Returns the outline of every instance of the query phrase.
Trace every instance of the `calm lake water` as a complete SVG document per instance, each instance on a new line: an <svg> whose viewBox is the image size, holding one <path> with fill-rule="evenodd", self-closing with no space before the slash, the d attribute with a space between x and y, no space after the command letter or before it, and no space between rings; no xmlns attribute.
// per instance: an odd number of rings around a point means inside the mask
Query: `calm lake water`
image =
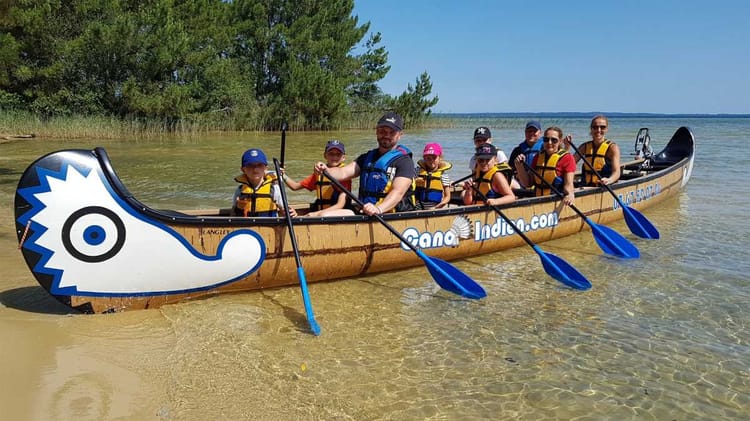
<svg viewBox="0 0 750 421"><path fill-rule="evenodd" d="M122 181L140 201L157 208L192 209L228 206L242 151L257 146L279 157L279 133L125 141L75 140L66 141L24 140L0 145L0 267L0 406L4 420L472 420L497 419L546 420L744 420L750 412L750 273L747 213L747 154L741 152L750 126L748 118L612 118L609 135L628 156L639 127L650 127L653 149L660 150L680 125L692 128L698 148L692 179L682 195L644 213L660 230L662 238L651 242L632 236L623 222L612 226L636 243L643 257L632 262L603 257L589 232L541 245L544 250L560 256L586 274L595 286L586 293L565 288L545 274L535 253L527 247L455 262L456 266L483 285L489 296L481 301L464 300L440 291L425 268L310 285L311 304L323 331L318 338L308 333L298 287L224 296L166 306L159 309L104 315L82 315L69 312L39 288L17 249L13 211L14 192L21 173L38 156L59 149L105 146ZM419 155L426 142L441 141L447 159L454 162L453 178L468 174L472 130L480 124L491 127L495 142L508 153L522 138L524 119L462 118L454 128L406 132L401 141ZM375 144L373 131L287 134L285 159L289 173L299 179L308 174L328 138L344 140L351 159ZM588 139L588 119L542 119L543 126L559 125L579 141ZM293 201L309 201L310 193L294 192Z"/></svg>

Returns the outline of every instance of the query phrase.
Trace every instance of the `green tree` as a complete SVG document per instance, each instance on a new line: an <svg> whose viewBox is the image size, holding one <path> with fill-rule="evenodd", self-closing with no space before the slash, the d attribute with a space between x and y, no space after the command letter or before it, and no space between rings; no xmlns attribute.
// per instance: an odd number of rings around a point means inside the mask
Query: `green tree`
<svg viewBox="0 0 750 421"><path fill-rule="evenodd" d="M159 120L171 128L183 122L209 123L229 128L278 128L283 120L289 121L296 128L325 129L340 126L344 120L352 121L352 116L378 113L395 105L411 111L410 122L422 121L416 111L429 102L424 99L431 88L428 77L396 99L384 94L377 85L391 68L387 64L388 55L378 32L363 40L371 25L353 16L353 0L71 0L19 0L0 2L0 107L25 109L43 115L80 114L109 114L137 120Z"/></svg>
<svg viewBox="0 0 750 421"><path fill-rule="evenodd" d="M369 38L365 44L366 51L362 54L356 57L358 64L354 71L352 80L347 88L348 98L354 111L374 106L382 105L384 95L377 83L384 78L390 69L387 64L388 54L384 47L379 45L381 41L381 33L373 33Z"/></svg>
<svg viewBox="0 0 750 421"><path fill-rule="evenodd" d="M269 127L278 127L282 120L288 120L300 128L329 128L335 125L347 114L348 108L347 88L360 82L357 74L362 65L361 59L349 53L359 43L367 32L369 25L359 26L357 18L352 16L353 0L331 0L324 2L316 0L269 0L257 1L241 0L236 3L239 33L237 46L238 56L245 60L257 76L255 89L259 102L268 108Z"/></svg>
<svg viewBox="0 0 750 421"><path fill-rule="evenodd" d="M404 125L411 127L420 127L431 114L430 108L436 105L439 100L437 96L430 99L428 98L432 91L432 84L427 72L423 72L417 79L414 87L410 84L407 85L407 90L394 99L392 103L392 108L404 118Z"/></svg>

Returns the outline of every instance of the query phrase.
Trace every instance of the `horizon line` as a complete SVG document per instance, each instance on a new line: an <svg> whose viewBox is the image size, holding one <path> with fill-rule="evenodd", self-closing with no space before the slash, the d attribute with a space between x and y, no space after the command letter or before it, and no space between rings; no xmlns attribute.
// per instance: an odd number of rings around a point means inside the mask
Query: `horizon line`
<svg viewBox="0 0 750 421"><path fill-rule="evenodd" d="M667 113L645 112L611 112L591 111L587 112L573 111L564 111L522 112L441 112L435 111L431 115L485 115L530 117L537 116L545 116L554 115L561 116L565 115L570 116L594 116L600 114L608 116L676 116L683 117L687 116L698 117L745 117L750 118L750 113Z"/></svg>

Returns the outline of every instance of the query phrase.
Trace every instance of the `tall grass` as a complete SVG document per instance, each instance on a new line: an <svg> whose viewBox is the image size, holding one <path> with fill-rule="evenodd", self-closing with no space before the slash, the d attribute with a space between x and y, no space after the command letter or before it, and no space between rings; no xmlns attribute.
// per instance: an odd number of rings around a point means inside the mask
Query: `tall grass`
<svg viewBox="0 0 750 421"><path fill-rule="evenodd" d="M78 138L99 138L114 139L124 137L137 131L133 124L116 118L100 116L83 116L43 118L35 114L25 111L3 110L0 114L0 136L7 137L22 135L32 135L36 137L73 139Z"/></svg>
<svg viewBox="0 0 750 421"><path fill-rule="evenodd" d="M261 131L268 125L256 118L250 121L225 115L203 116L171 122L149 119L126 119L104 116L62 116L45 118L27 111L11 110L0 110L0 138L31 135L35 137L58 139L83 139L92 138L111 139L134 138L150 138L177 135L181 137L215 132L250 131ZM334 130L349 129L369 129L374 127L375 123L380 116L378 112L353 113L347 118L335 124ZM420 126L424 128L439 128L454 127L457 123L453 118L442 116L431 116ZM290 121L289 128L293 130L304 129L304 122Z"/></svg>

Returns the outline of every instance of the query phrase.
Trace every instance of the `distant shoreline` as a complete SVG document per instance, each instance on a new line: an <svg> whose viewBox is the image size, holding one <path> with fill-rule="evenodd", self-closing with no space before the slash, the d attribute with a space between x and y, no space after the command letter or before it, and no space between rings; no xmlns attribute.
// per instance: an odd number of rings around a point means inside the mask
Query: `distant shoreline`
<svg viewBox="0 0 750 421"><path fill-rule="evenodd" d="M44 139L103 138L113 139L171 136L182 136L194 134L217 133L241 133L245 131L231 131L202 126L198 124L187 124L176 130L169 130L158 122L141 123L103 116L68 116L56 118L42 119L32 113L0 113L0 144L31 138ZM500 113L484 112L480 113L433 113L418 127L406 127L410 129L437 129L465 127L475 124L491 124L495 127L500 127L502 119L508 124L513 124L530 119L546 120L563 119L580 119L587 120L600 112L504 112ZM666 119L735 119L750 118L750 114L676 114L604 112L609 118L633 120ZM349 121L332 130L362 130L361 122Z"/></svg>
<svg viewBox="0 0 750 421"><path fill-rule="evenodd" d="M750 114L732 114L726 113L716 114L700 113L696 114L684 113L677 113L673 114L665 113L635 113L613 112L490 112L468 113L441 113L433 112L430 117L439 118L468 118L472 117L481 118L582 118L590 118L598 114L602 114L608 117L627 118L750 118Z"/></svg>

